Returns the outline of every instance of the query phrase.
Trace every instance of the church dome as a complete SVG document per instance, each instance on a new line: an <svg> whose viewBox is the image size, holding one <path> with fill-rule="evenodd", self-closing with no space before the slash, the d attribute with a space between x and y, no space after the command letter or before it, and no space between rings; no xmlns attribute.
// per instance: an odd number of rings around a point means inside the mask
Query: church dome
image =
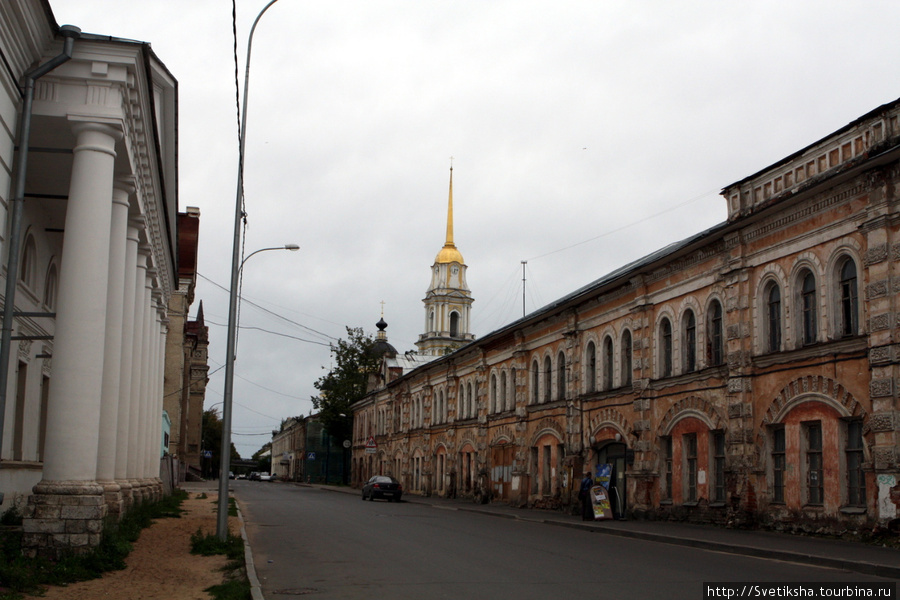
<svg viewBox="0 0 900 600"><path fill-rule="evenodd" d="M383 356L394 357L397 355L397 350L388 342L385 330L387 326L387 324L382 317L376 325L379 330L374 343L370 350L370 355L374 357L379 358Z"/></svg>
<svg viewBox="0 0 900 600"><path fill-rule="evenodd" d="M460 264L464 264L464 260L461 254L452 242L446 244L437 255L435 262L437 264L447 264L455 262Z"/></svg>

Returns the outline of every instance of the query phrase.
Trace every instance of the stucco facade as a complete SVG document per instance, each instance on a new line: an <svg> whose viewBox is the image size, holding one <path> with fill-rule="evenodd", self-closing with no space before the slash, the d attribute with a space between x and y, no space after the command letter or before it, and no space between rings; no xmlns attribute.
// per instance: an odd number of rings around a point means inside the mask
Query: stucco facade
<svg viewBox="0 0 900 600"><path fill-rule="evenodd" d="M601 463L612 465L612 507L617 514L725 522L791 522L814 527L860 528L897 519L900 476L900 405L898 399L897 293L900 289L900 251L897 185L900 180L900 103L880 107L817 142L723 190L728 207L728 221L631 263L515 322L410 372L396 373L354 406L353 474L356 484L379 472L400 478L407 493L461 495L552 508L574 506L582 470Z"/></svg>
<svg viewBox="0 0 900 600"><path fill-rule="evenodd" d="M159 496L163 403L163 381L168 302L177 286L176 250L177 174L177 83L146 43L60 29L46 0L11 0L0 4L0 48L5 66L0 72L0 226L6 290L3 304L15 309L11 322L12 340L0 452L0 489L3 493L2 511L15 504L24 509L25 552L55 556L64 551L88 549L99 542L105 518L121 514L134 503Z"/></svg>

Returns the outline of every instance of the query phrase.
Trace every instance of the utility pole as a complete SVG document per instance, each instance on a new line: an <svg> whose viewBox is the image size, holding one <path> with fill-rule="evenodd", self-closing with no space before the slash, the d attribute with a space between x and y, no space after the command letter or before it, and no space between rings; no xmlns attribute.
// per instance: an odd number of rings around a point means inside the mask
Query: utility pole
<svg viewBox="0 0 900 600"><path fill-rule="evenodd" d="M526 292L525 288L526 284L526 276L525 269L528 261L521 261L523 273L522 281L523 283L523 319L526 315Z"/></svg>

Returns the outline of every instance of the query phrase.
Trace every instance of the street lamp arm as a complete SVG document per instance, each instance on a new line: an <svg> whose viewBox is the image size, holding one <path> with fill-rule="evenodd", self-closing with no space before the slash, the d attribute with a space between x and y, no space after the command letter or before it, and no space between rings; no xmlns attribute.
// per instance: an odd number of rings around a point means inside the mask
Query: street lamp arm
<svg viewBox="0 0 900 600"><path fill-rule="evenodd" d="M239 270L243 268L244 263L245 263L253 256L258 253L266 251L280 250L297 251L299 250L299 246L295 244L286 244L282 246L270 247L258 249L252 252L243 259L240 264Z"/></svg>

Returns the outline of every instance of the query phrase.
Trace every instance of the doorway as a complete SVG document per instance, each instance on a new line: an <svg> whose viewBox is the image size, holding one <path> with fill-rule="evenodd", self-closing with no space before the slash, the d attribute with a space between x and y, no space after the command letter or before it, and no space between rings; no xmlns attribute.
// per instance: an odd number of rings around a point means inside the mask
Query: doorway
<svg viewBox="0 0 900 600"><path fill-rule="evenodd" d="M612 468L610 476L610 501L614 517L618 519L624 518L627 505L625 473L626 469L626 444L615 442L608 444L597 450L598 464L610 464Z"/></svg>

